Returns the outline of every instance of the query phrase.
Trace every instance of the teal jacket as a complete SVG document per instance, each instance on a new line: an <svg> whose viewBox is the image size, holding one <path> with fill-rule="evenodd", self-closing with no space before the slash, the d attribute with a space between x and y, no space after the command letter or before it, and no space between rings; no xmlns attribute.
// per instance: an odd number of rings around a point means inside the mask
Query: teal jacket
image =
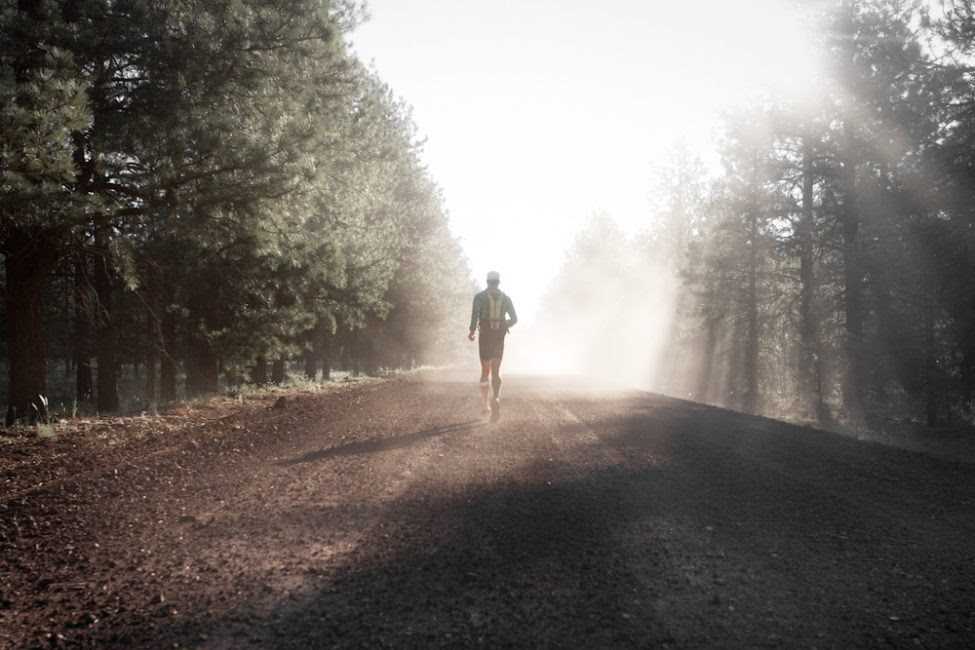
<svg viewBox="0 0 975 650"><path fill-rule="evenodd" d="M518 319L511 299L499 289L488 288L474 295L470 326L470 330L476 330L479 324L482 329L491 328L491 317L490 310L492 302L491 298L497 299L499 295L503 296L500 306L500 312L494 315L500 319L499 326L505 330L514 325ZM504 320L507 313L507 321Z"/></svg>

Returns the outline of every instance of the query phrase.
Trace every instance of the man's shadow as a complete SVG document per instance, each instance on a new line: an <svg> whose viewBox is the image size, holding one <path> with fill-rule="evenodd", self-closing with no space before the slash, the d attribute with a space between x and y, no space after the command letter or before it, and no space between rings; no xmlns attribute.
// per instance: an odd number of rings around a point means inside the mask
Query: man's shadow
<svg viewBox="0 0 975 650"><path fill-rule="evenodd" d="M380 452L407 447L424 440L456 432L472 433L474 429L485 424L480 420L470 420L464 422L431 428L407 434L385 438L375 438L341 445L307 453L299 457L281 460L278 464L286 466L329 459L337 457Z"/></svg>

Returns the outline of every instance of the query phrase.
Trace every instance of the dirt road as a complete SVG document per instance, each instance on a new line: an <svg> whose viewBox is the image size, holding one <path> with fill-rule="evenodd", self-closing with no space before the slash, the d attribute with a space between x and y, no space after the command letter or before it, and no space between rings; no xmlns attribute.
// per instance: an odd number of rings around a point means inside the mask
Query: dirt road
<svg viewBox="0 0 975 650"><path fill-rule="evenodd" d="M477 415L476 384L453 373L430 372L305 395L282 410L266 408L271 401L225 416L211 426L90 458L82 468L68 461L4 459L7 492L0 497L0 646L13 647L62 645L178 647L416 647L439 646L606 647L614 646L731 647L972 647L975 627L975 467L635 391L598 390L566 379L508 378L502 422L486 423Z"/></svg>

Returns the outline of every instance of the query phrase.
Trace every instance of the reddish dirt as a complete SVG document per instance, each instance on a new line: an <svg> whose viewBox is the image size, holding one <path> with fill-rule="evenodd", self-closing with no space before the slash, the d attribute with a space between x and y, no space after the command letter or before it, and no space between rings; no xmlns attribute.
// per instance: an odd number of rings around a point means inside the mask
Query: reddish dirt
<svg viewBox="0 0 975 650"><path fill-rule="evenodd" d="M0 642L3 647L322 647L499 646L848 647L853 646L972 647L975 628L975 466L635 391L601 390L566 379L512 378L506 383L502 422L489 424L478 416L475 382L451 372L429 372L290 395L285 409L270 408L279 394L260 395L238 404L225 400L151 420L99 423L45 440L19 439L0 445Z"/></svg>

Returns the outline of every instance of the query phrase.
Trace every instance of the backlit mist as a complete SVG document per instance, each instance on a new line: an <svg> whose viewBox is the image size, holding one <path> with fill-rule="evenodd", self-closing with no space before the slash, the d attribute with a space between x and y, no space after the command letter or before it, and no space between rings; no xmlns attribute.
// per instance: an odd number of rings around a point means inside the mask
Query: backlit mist
<svg viewBox="0 0 975 650"><path fill-rule="evenodd" d="M944 265L971 266L964 246L947 253L940 242L972 236L966 209L947 215L959 199L949 144L964 109L952 108L951 88L971 83L964 68L951 66L968 55L971 3L835 2L811 3L610 3L597 9L582 3L530 3L508 13L492 9L374 6L375 18L354 39L357 48L410 97L427 142L426 157L442 184L453 231L460 236L475 276L500 268L524 318L511 340L509 370L579 373L746 410L830 419L856 415L907 392L898 414L925 412L931 422L970 402L973 355L949 359L970 320L956 272ZM396 44L416 37L407 57Z"/></svg>
<svg viewBox="0 0 975 650"><path fill-rule="evenodd" d="M573 240L595 213L610 215L630 235L646 229L653 220L654 168L667 164L669 150L682 142L713 168L719 164L714 142L721 112L770 87L792 87L817 64L816 52L807 47L806 18L789 3L770 1L728 3L715 0L693 3L619 0L603 3L540 1L496 4L379 1L369 2L371 18L351 36L354 47L412 107L420 132L426 136L424 159L443 190L453 232L460 237L477 279L494 267L505 271L505 288L519 298L519 314L531 323Z"/></svg>

